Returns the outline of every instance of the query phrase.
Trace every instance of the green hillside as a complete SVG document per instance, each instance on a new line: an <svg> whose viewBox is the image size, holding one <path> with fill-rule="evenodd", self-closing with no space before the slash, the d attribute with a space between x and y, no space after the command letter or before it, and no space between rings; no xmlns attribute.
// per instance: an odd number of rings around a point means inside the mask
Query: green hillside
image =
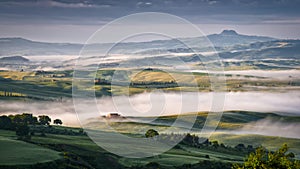
<svg viewBox="0 0 300 169"><path fill-rule="evenodd" d="M1 149L0 164L3 165L26 165L39 163L43 163L52 161L57 160L62 158L62 156L59 152L46 148L32 144L1 136L0 137L0 143ZM1 134L6 131L1 130L0 132Z"/></svg>

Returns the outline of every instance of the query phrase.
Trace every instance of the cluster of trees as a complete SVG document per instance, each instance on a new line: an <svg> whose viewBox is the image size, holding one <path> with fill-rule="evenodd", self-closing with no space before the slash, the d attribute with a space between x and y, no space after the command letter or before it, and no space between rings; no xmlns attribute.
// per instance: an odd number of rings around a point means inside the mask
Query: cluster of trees
<svg viewBox="0 0 300 169"><path fill-rule="evenodd" d="M178 85L175 81L163 82L157 82L153 81L155 82L131 82L130 85L132 87L138 87L153 88L163 88L174 87L178 87Z"/></svg>
<svg viewBox="0 0 300 169"><path fill-rule="evenodd" d="M284 169L299 169L300 167L300 161L295 159L295 155L291 152L288 152L288 148L287 144L285 144L280 148L274 152L269 151L266 149L262 147L258 147L254 152L249 155L243 164L234 164L232 168L233 169Z"/></svg>
<svg viewBox="0 0 300 169"><path fill-rule="evenodd" d="M181 166L177 167L177 169L231 169L232 165L232 164L228 162L214 161L205 160L203 161L199 161L198 163L194 164L185 164Z"/></svg>
<svg viewBox="0 0 300 169"><path fill-rule="evenodd" d="M159 134L156 130L152 129L150 129L145 133L145 137L148 138L158 136Z"/></svg>
<svg viewBox="0 0 300 169"><path fill-rule="evenodd" d="M174 81L170 81L168 82L132 82L130 83L130 87L135 87L152 88L161 88L174 87L178 87L178 84ZM101 79L103 78L98 78L94 81L96 85L110 85L112 84L111 80ZM114 85L122 85L120 86L128 85L124 82L114 82Z"/></svg>
<svg viewBox="0 0 300 169"><path fill-rule="evenodd" d="M219 142L215 140L213 141L209 141L208 139L204 138L200 138L196 135L187 134L183 139L181 143L199 148L203 148L212 150L226 153L243 154L247 154L255 151L255 148L251 145L249 145L245 146L245 145L241 143L233 147L226 145L222 144L224 143L219 143Z"/></svg>
<svg viewBox="0 0 300 169"><path fill-rule="evenodd" d="M36 117L31 114L27 113L22 113L24 114L20 114L5 116L7 115L0 116L0 129L11 130L12 130L16 131L16 135L21 139L29 139L32 134L33 136L33 133L30 133L30 126L41 125L46 126L50 126L51 120L51 119L49 116L45 115L41 115L37 117ZM55 119L54 122L54 124L62 124L62 121L59 119Z"/></svg>
<svg viewBox="0 0 300 169"><path fill-rule="evenodd" d="M0 96L3 97L24 97L25 95L24 94L17 91L13 91L13 90L8 91L4 90L5 91L0 91Z"/></svg>
<svg viewBox="0 0 300 169"><path fill-rule="evenodd" d="M95 80L95 84L100 85L111 85L111 81L109 80L104 79L100 78L96 78Z"/></svg>
<svg viewBox="0 0 300 169"><path fill-rule="evenodd" d="M4 91L2 96L7 97L12 97L13 96L13 92L11 91Z"/></svg>
<svg viewBox="0 0 300 169"><path fill-rule="evenodd" d="M32 115L32 114L27 113L23 113L23 114L10 115L8 116L4 115L0 116L0 128L5 129L12 129L12 127L14 127L19 124L34 125L50 125L51 121L51 119L49 116L45 115L41 115L37 117ZM62 121L59 119L55 119L54 122L54 124L62 124Z"/></svg>
<svg viewBox="0 0 300 169"><path fill-rule="evenodd" d="M155 138L157 139L157 140L162 142L174 144L179 142L180 144L194 147L199 148L216 151L220 152L233 154L240 155L245 155L255 151L255 149L252 145L248 145L246 146L243 144L239 144L233 147L231 146L226 145L217 141L210 141L209 139L205 138L200 138L199 136L190 134L189 133L185 135L183 134L173 134L175 133L167 134L159 134L155 129L150 129L145 133L145 137L152 137L159 136ZM181 146L177 146L174 148L178 148Z"/></svg>
<svg viewBox="0 0 300 169"><path fill-rule="evenodd" d="M231 169L232 164L228 162L213 161L205 160L203 161L199 161L198 163L194 164L185 164L181 166L171 167L164 166L156 162L150 162L142 166L133 166L129 168L132 169L172 169L170 168L175 169Z"/></svg>
<svg viewBox="0 0 300 169"><path fill-rule="evenodd" d="M61 128L51 127L53 126L49 126L35 125L37 126L32 126L30 127L30 131L36 133L41 133L42 136L45 136L45 133L49 134L70 135L68 136L82 135L86 135L86 134L83 129L73 129L65 127Z"/></svg>

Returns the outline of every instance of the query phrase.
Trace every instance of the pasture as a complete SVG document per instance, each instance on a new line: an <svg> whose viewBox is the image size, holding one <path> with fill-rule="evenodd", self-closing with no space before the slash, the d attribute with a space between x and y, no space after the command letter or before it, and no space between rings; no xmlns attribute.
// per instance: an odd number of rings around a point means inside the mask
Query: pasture
<svg viewBox="0 0 300 169"><path fill-rule="evenodd" d="M16 140L15 131L0 130L0 143L1 147L0 151L1 157L0 162L1 166L23 166L48 163L52 161L61 160L57 165L67 165L87 167L91 165L99 168L103 167L120 168L145 165L151 162L155 162L167 168L172 168L186 164L195 164L201 162L207 161L227 163L241 163L247 154L245 151L237 151L234 147L239 144L258 146L262 145L272 150L277 148L285 142L291 147L291 151L295 152L298 159L299 157L299 139L274 137L258 135L225 133L219 132L214 133L209 139L211 142L218 141L218 146L214 147L213 144L204 147L194 146L182 143L166 152L162 154L153 157L137 159L121 157L108 152L94 143L88 136L82 135L52 134L46 133L46 136L42 136L38 133L31 137L30 142ZM287 122L298 122L299 118L290 117L288 116L284 117L270 113L238 112L229 112L225 113L221 121L229 125L232 123L230 129L233 129L236 124L242 125L249 122L271 117L275 119L280 119ZM158 129L163 135L163 130L168 126L163 124L171 124L177 116L165 116L157 119L156 122L161 124L129 123L120 124L116 123L112 124L115 129L119 129L122 133L130 137L144 137L141 130L133 130L136 125L142 130L150 128ZM75 128L60 126L52 126L57 130L71 130L78 133L79 128ZM207 112L198 113L197 121L200 123L206 118ZM118 147L123 146L115 143L111 140L107 140L107 144L111 146ZM226 129L230 131L228 127L222 129Z"/></svg>
<svg viewBox="0 0 300 169"><path fill-rule="evenodd" d="M1 130L0 143L1 148L0 151L1 156L0 157L0 164L3 165L26 165L39 163L43 163L60 159L62 158L61 153L50 149L39 146L34 144L28 143L22 141L16 140L12 138L8 138L8 137L12 137L12 134L8 132L4 131Z"/></svg>

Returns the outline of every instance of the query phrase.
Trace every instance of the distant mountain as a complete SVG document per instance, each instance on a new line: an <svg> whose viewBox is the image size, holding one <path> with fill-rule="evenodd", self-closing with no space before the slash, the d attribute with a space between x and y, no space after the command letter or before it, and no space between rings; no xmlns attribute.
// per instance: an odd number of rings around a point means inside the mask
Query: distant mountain
<svg viewBox="0 0 300 169"><path fill-rule="evenodd" d="M167 40L157 40L146 42L138 42L120 43L114 46L113 53L138 53L147 52L153 50L162 50L159 52L169 51L178 51L179 48L182 51L186 51L187 47L197 48L201 50L205 50L205 48L209 48L211 45L208 43L207 38L210 40L213 45L217 48L221 47L221 48L258 42L264 42L276 40L276 39L268 37L258 36L253 36L243 35L239 34L233 30L224 30L222 33L209 35L207 37L183 38ZM21 38L0 38L0 56L17 55L24 55L22 56L31 55L78 55L84 44L62 43L53 43L41 42L33 41ZM95 51L104 53L107 47L114 44L107 43L105 44L90 44L85 47L91 51Z"/></svg>
<svg viewBox="0 0 300 169"><path fill-rule="evenodd" d="M139 53L147 54L147 52L151 54L159 53L164 52L176 52L180 53L189 51L191 50L186 48L190 47L194 49L202 51L208 50L212 50L211 49L212 44L216 49L221 48L228 47L236 45L242 45L249 44L257 42L265 42L277 40L277 39L269 37L261 36L256 36L242 35L233 30L225 30L219 34L213 34L206 37L200 36L202 37L184 38L175 39L167 40L156 40L148 42L133 43L129 43L126 45L131 45L136 44L133 47L140 49ZM146 48L148 50L142 50ZM209 40L211 43L210 45Z"/></svg>
<svg viewBox="0 0 300 169"><path fill-rule="evenodd" d="M27 62L31 61L30 60L21 56L12 56L8 57L4 57L0 58L0 62L14 62L14 63L18 62L22 63Z"/></svg>
<svg viewBox="0 0 300 169"><path fill-rule="evenodd" d="M221 35L226 36L237 36L238 34L236 31L232 30L223 30L221 33Z"/></svg>
<svg viewBox="0 0 300 169"><path fill-rule="evenodd" d="M256 36L242 35L233 30L225 30L219 34L213 34L206 37L184 38L179 38L178 40L174 39L168 40L156 40L148 42L130 43L134 49L140 49L135 53L140 54L148 54L152 55L164 53L186 53L193 52L188 47L192 48L195 51L201 52L212 51L212 45L217 51L226 49L231 48L237 45L242 45L240 46L249 45L258 42L267 42L279 40L274 38L262 36Z"/></svg>
<svg viewBox="0 0 300 169"><path fill-rule="evenodd" d="M208 39L216 46L220 47L237 45L248 44L258 42L264 42L276 40L277 39L269 37L261 36L256 36L242 35L233 30L224 30L222 33L218 34L216 34L208 35Z"/></svg>

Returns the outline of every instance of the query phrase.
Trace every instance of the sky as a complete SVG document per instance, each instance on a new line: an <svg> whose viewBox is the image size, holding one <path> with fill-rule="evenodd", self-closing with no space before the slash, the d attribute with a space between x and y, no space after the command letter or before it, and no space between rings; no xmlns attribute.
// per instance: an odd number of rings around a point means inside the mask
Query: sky
<svg viewBox="0 0 300 169"><path fill-rule="evenodd" d="M163 12L181 17L189 21L197 26L206 34L220 33L225 29L233 29L242 34L255 35L262 35L280 38L300 39L300 0L195 0L98 0L18 0L0 0L0 37L20 37L37 41L54 42L62 42L83 43L96 31L106 24L118 18L139 12Z"/></svg>

